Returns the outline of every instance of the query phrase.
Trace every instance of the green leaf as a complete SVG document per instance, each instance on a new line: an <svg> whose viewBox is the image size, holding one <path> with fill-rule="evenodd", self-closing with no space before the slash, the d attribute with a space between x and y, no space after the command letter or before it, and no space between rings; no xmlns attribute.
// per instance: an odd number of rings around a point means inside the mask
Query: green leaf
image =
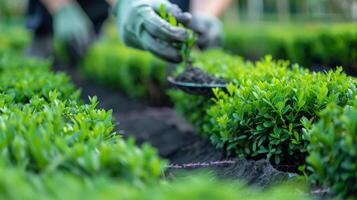
<svg viewBox="0 0 357 200"><path fill-rule="evenodd" d="M176 18L174 17L172 13L169 13L168 18L169 23L173 26L177 26L178 25L177 22ZM189 47L191 45L189 42Z"/></svg>
<svg viewBox="0 0 357 200"><path fill-rule="evenodd" d="M164 4L161 4L160 7L160 12L159 12L161 17L166 20L167 19L167 15L166 8Z"/></svg>

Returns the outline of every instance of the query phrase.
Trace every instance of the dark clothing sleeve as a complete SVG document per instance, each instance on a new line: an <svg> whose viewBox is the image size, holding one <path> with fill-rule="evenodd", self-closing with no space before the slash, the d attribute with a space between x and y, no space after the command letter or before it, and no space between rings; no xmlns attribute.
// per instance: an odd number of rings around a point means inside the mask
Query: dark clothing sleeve
<svg viewBox="0 0 357 200"><path fill-rule="evenodd" d="M27 20L26 24L28 28L32 30L36 36L48 35L53 33L52 26L52 18L50 14L43 4L38 0L29 0L27 16ZM77 1L84 11L88 16L92 22L95 28L95 30L98 34L103 23L108 16L109 12L109 6L105 0L77 0ZM183 11L188 12L190 4L190 0L169 0L173 3L179 6Z"/></svg>
<svg viewBox="0 0 357 200"><path fill-rule="evenodd" d="M190 0L171 0L169 1L177 5L185 12L189 12L190 10Z"/></svg>
<svg viewBox="0 0 357 200"><path fill-rule="evenodd" d="M35 36L48 35L53 33L52 26L52 18L50 14L43 4L38 0L29 0L28 8L27 13L27 19L26 26L34 32ZM108 16L109 10L109 6L105 0L76 0L93 23L96 32L99 32L101 26L105 20Z"/></svg>

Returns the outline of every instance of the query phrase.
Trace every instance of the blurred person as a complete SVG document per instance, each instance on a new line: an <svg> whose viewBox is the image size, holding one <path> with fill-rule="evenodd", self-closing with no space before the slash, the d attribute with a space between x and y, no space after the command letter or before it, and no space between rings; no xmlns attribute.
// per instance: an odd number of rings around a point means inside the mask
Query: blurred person
<svg viewBox="0 0 357 200"><path fill-rule="evenodd" d="M117 26L123 42L128 46L152 52L155 55L165 60L172 62L180 62L182 59L177 44L183 43L187 39L188 35L187 31L181 27L174 27L160 17L158 13L161 5L164 4L167 11L172 13L178 21L194 31L199 35L198 46L202 49L219 46L222 38L222 25L218 17L228 5L231 0L173 0L171 1L163 0L78 0L29 0L28 16L27 25L34 33L34 40L27 49L27 55L39 57L48 57L52 52L52 36L58 39L66 42L67 46L74 58L82 57L86 50L99 32L103 23L108 16L110 5L115 17Z"/></svg>

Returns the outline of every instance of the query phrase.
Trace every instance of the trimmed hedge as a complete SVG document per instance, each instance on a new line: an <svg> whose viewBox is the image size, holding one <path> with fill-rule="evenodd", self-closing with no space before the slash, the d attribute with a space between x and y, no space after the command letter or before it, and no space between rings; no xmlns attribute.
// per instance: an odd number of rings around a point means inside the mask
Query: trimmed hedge
<svg viewBox="0 0 357 200"><path fill-rule="evenodd" d="M237 184L215 181L211 178L199 176L191 176L184 180L177 180L173 182L157 181L163 169L164 162L159 159L154 149L145 144L141 149L136 147L133 140L126 141L121 138L120 134L114 132L111 111L100 110L96 108L97 103L96 98L91 98L89 104L83 104L79 99L79 93L71 83L66 75L61 73L54 73L50 71L50 63L24 58L20 56L6 56L0 55L0 192L0 199L147 199L237 199L244 196L248 199L309 199L300 194L301 190L293 189L289 186L272 189L263 192L247 188Z"/></svg>
<svg viewBox="0 0 357 200"><path fill-rule="evenodd" d="M270 54L277 58L290 60L295 63L298 63L306 67L310 67L314 68L315 65L333 68L336 66L343 66L346 71L353 74L357 74L357 33L355 23L315 24L276 24L270 23L257 26L248 24L241 24L237 26L226 26L224 47L227 51L252 59L256 59L268 54Z"/></svg>
<svg viewBox="0 0 357 200"><path fill-rule="evenodd" d="M344 107L333 104L328 105L326 109L321 112L319 122L314 125L309 133L311 135L310 144L308 148L309 155L307 159L308 168L312 173L310 177L309 176L311 182L321 184L327 187L331 187L334 192L339 196L345 198L356 198L357 190L357 137L357 95L352 104Z"/></svg>
<svg viewBox="0 0 357 200"><path fill-rule="evenodd" d="M24 58L14 55L5 55L0 58L0 93L7 94L12 98L12 102L25 104L29 102L31 98L35 96L44 98L45 100L49 100L49 95L51 91L57 91L59 99L64 100L68 99L79 100L79 91L76 91L73 85L69 83L69 78L63 73L57 73L55 74L50 72L50 61L42 62L36 59Z"/></svg>
<svg viewBox="0 0 357 200"><path fill-rule="evenodd" d="M16 60L22 60L21 67L19 63L12 64L8 62L1 62L0 103L1 107L0 116L0 161L7 166L19 167L27 171L39 173L46 173L63 171L82 176L91 176L105 175L133 182L147 182L158 179L163 169L164 162L159 159L154 149L146 145L141 149L137 148L132 140L126 141L117 133L113 131L114 128L111 111L95 109L97 104L96 98L92 98L90 104L82 104L79 100L79 94L69 82L68 77L63 74L53 73L49 71L48 63L41 63L37 61L38 66L32 66L30 61L26 67L27 60L17 56Z"/></svg>
<svg viewBox="0 0 357 200"><path fill-rule="evenodd" d="M255 63L245 62L238 58L223 56L218 52L209 52L195 64L209 72L225 78L234 82L227 87L229 94L215 89L215 96L212 100L188 95L178 91L171 92L171 96L179 111L187 115L203 134L207 135L217 147L223 148L228 152L240 156L246 156L256 158L266 157L276 164L300 165L304 163L308 141L307 135L302 128L318 120L318 113L330 103L334 102L342 106L356 93L356 84L355 80L347 76L339 70L325 73L312 73L297 66L290 68L289 63L282 61L274 61L269 57ZM196 116L197 112L201 117Z"/></svg>

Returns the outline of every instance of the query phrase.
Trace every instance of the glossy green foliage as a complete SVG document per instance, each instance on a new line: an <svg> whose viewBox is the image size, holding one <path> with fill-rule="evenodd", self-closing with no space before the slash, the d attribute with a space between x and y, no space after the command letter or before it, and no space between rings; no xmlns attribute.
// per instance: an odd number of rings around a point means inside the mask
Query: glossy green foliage
<svg viewBox="0 0 357 200"><path fill-rule="evenodd" d="M132 97L152 98L154 95L163 91L163 86L166 76L166 64L153 56L149 53L133 49L126 47L117 40L107 39L109 40L102 40L93 45L85 57L81 65L84 73L90 78L116 88L120 89L129 96Z"/></svg>
<svg viewBox="0 0 357 200"><path fill-rule="evenodd" d="M56 90L58 94L58 98L63 100L66 99L78 100L79 96L79 91L76 91L73 85L69 84L68 85L69 79L64 73L54 73L50 72L50 67L51 62L47 61L42 62L37 60L25 58L13 55L0 56L0 93L9 95L14 103L28 103L33 96L42 97L46 100L49 100L49 93Z"/></svg>
<svg viewBox="0 0 357 200"><path fill-rule="evenodd" d="M327 187L331 187L333 191L339 196L347 199L347 197L356 197L357 191L357 138L357 95L350 105L343 107L333 104L328 105L326 109L321 112L319 122L314 125L308 133L311 135L310 144L308 148L309 155L307 159L308 168L312 173L310 180L314 183L322 184Z"/></svg>
<svg viewBox="0 0 357 200"><path fill-rule="evenodd" d="M278 76L273 78L269 81L255 80L248 80L241 83L238 87L232 84L228 86L229 94L216 90L215 105L210 108L208 112L212 120L215 125L212 131L213 135L211 137L212 141L220 147L225 147L229 152L233 152L240 156L257 157L258 158L265 157L276 164L289 164L296 165L305 163L306 150L308 143L308 136L303 129L304 125L308 127L318 119L318 113L330 103L336 103L344 106L356 91L352 78L348 77L339 70L335 72L331 71L327 73L312 73L295 68L291 75Z"/></svg>
<svg viewBox="0 0 357 200"><path fill-rule="evenodd" d="M38 173L55 173L62 171L85 177L104 176L116 177L122 180L134 182L150 182L160 176L164 164L157 155L155 150L147 145L140 148L136 147L133 140L125 141L119 133L115 133L111 111L107 111L96 108L97 103L96 98L90 98L90 104L82 104L79 100L79 94L69 82L68 77L63 74L56 74L48 70L47 63L41 63L37 60L38 67L33 66L30 61L27 66L26 60L21 57L16 57L23 63L14 63L8 62L2 63L1 69L0 94L0 162L9 167L19 167L26 171Z"/></svg>
<svg viewBox="0 0 357 200"><path fill-rule="evenodd" d="M351 73L357 73L357 38L356 23L308 24L278 24L274 23L258 26L244 23L238 26L226 25L224 48L228 51L245 57L251 59L259 58L267 54L272 54L275 58L288 59L295 63L299 63L305 67L313 67L317 65L328 67L343 66L345 70Z"/></svg>
<svg viewBox="0 0 357 200"><path fill-rule="evenodd" d="M160 175L161 171L161 162L156 156L156 152L151 148L145 145L141 151L136 147L133 141L125 142L118 133L113 132L112 116L110 111L101 110L95 109L96 103L95 99L92 99L92 103L87 105L77 105L77 103L69 101L63 102L56 98L57 93L50 93L50 103L40 98L32 98L28 104L22 106L16 105L3 106L2 113L0 117L0 135L1 141L0 150L1 160L7 160L10 165L20 166L30 171L39 172L50 172L60 170L64 170L82 176L94 176L100 174L125 178L129 180L149 180Z"/></svg>
<svg viewBox="0 0 357 200"><path fill-rule="evenodd" d="M228 93L216 89L214 99L201 99L179 92L170 92L176 106L181 113L186 114L193 124L197 125L199 130L209 137L214 144L236 155L257 158L267 158L276 164L289 164L294 165L303 164L305 160L308 138L303 128L318 120L318 113L329 103L333 102L344 106L356 91L356 84L354 79L347 76L339 70L325 73L313 73L295 66L291 69L288 62L280 61L273 61L270 56L255 63L245 62L239 57L224 56L218 51L211 51L197 61L197 65L209 72L225 78L233 82L227 86ZM194 116L198 112L202 117ZM194 105L199 102L199 106Z"/></svg>

